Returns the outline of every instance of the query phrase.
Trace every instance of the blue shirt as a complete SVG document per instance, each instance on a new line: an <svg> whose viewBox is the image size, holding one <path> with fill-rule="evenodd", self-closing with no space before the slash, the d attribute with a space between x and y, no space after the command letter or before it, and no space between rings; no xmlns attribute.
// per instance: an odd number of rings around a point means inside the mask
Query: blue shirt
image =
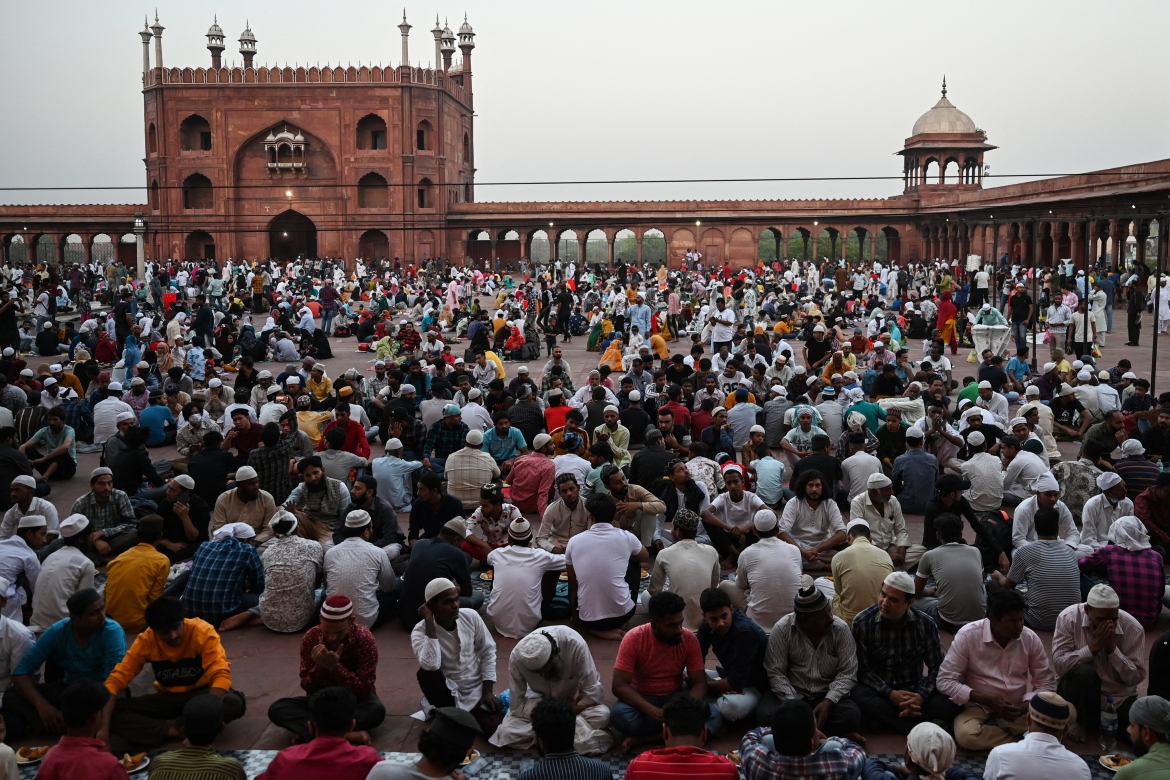
<svg viewBox="0 0 1170 780"><path fill-rule="evenodd" d="M935 456L921 448L908 448L906 452L895 459L892 473L893 487L903 512L912 513L923 513L927 504L936 494L935 484L939 474L939 464Z"/></svg>
<svg viewBox="0 0 1170 780"><path fill-rule="evenodd" d="M141 412L139 420L141 427L147 428L150 432L146 443L148 447L160 446L166 442L166 426L168 422L173 430L176 426L176 422L170 408L163 404L149 406Z"/></svg>
<svg viewBox="0 0 1170 780"><path fill-rule="evenodd" d="M50 427L46 425L35 432L29 439L30 443L38 442L45 444L46 450L45 455L59 447L67 439L71 440L68 450L69 457L73 460L77 460L76 445L76 435L74 429L65 424L59 434L54 434Z"/></svg>
<svg viewBox="0 0 1170 780"><path fill-rule="evenodd" d="M484 434L482 450L489 453L497 463L514 458L520 450L526 447L525 439L518 428L510 427L507 436L501 437L498 433L498 429L493 427Z"/></svg>
<svg viewBox="0 0 1170 780"><path fill-rule="evenodd" d="M256 547L229 536L220 540L201 544L195 552L190 576L182 597L188 617L201 618L216 627L221 619L239 611L246 583L252 593L262 593L265 583L263 566Z"/></svg>
<svg viewBox="0 0 1170 780"><path fill-rule="evenodd" d="M1017 356L1010 360L1006 367L1007 372L1015 377L1016 381L1022 381L1024 377L1031 369L1030 365L1027 361L1022 360Z"/></svg>
<svg viewBox="0 0 1170 780"><path fill-rule="evenodd" d="M405 460L391 455L386 455L373 460L371 464L372 474L377 482L380 495L398 512L407 511L411 506L414 498L411 487L411 474L422 468L421 462Z"/></svg>
<svg viewBox="0 0 1170 780"><path fill-rule="evenodd" d="M72 630L70 618L62 619L46 629L32 649L22 658L13 675L35 675L45 661L51 659L64 670L66 683L82 679L104 682L126 654L125 632L117 622L107 617L101 630L93 634L85 648L79 645Z"/></svg>
<svg viewBox="0 0 1170 780"><path fill-rule="evenodd" d="M769 455L753 462L753 466L756 470L757 480L756 492L765 503L773 505L781 502L784 472L784 464Z"/></svg>

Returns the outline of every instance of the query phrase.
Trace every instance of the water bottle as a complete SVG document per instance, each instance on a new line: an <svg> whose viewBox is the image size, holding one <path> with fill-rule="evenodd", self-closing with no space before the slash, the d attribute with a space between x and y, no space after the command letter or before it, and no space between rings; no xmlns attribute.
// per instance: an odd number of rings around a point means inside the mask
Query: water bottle
<svg viewBox="0 0 1170 780"><path fill-rule="evenodd" d="M1103 753L1108 754L1114 750L1116 738L1118 718L1112 697L1107 697L1105 705L1101 710L1100 721L1100 746Z"/></svg>

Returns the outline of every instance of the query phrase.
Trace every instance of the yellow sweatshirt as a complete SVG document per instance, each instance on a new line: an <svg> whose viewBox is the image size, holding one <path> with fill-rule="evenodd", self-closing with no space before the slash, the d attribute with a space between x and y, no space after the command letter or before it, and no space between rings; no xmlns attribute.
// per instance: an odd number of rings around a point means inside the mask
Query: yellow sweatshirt
<svg viewBox="0 0 1170 780"><path fill-rule="evenodd" d="M161 642L149 628L138 636L124 658L115 668L104 684L114 696L126 689L148 661L152 666L155 678L154 686L157 691L181 693L206 686L227 690L231 690L231 675L229 663L217 632L211 625L200 619L184 619L185 630L183 642L179 647L172 647Z"/></svg>

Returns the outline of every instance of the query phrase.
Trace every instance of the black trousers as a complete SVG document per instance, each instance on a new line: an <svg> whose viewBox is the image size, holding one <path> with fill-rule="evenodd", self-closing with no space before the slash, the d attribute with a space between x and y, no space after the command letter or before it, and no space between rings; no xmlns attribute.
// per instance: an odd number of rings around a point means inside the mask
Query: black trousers
<svg viewBox="0 0 1170 780"><path fill-rule="evenodd" d="M1128 342L1134 345L1139 343L1141 332L1140 320L1138 323L1131 319L1130 319L1127 320L1128 336Z"/></svg>
<svg viewBox="0 0 1170 780"><path fill-rule="evenodd" d="M1101 681L1093 663L1083 663L1073 667L1058 680L1057 693L1076 708L1078 723L1091 728L1099 724L1101 705ZM1129 725L1129 711L1137 697L1130 697L1123 700L1115 699L1114 706L1118 716L1118 739L1123 739L1128 742L1128 736L1124 736Z"/></svg>
<svg viewBox="0 0 1170 780"><path fill-rule="evenodd" d="M304 744L312 739L307 726L310 718L309 705L310 696L301 696L278 699L268 709L268 717L273 724L293 732ZM368 731L382 724L386 715L385 707L375 694L371 694L365 698L358 700L354 715L355 724L354 729L358 731Z"/></svg>
<svg viewBox="0 0 1170 780"><path fill-rule="evenodd" d="M861 723L861 712L855 702L847 697L834 704L821 730L827 736L840 736L847 733L858 731ZM756 720L759 725L770 726L773 716L780 706L781 700L771 690L763 692L756 712ZM814 707L826 698L823 694L812 697L802 697L810 706Z"/></svg>
<svg viewBox="0 0 1170 780"><path fill-rule="evenodd" d="M33 704L19 694L14 686L10 686L3 697L3 705L0 710L6 724L9 742L21 739L25 736L46 735L46 731L37 710ZM51 705L60 709L62 693L67 686L63 681L36 684L37 692Z"/></svg>
<svg viewBox="0 0 1170 780"><path fill-rule="evenodd" d="M861 715L866 721L867 729L906 735L916 725L925 721L942 721L950 725L963 708L953 703L948 697L935 690L924 700L919 717L899 717L900 709L896 704L869 685L858 683L851 692L851 699L858 705Z"/></svg>

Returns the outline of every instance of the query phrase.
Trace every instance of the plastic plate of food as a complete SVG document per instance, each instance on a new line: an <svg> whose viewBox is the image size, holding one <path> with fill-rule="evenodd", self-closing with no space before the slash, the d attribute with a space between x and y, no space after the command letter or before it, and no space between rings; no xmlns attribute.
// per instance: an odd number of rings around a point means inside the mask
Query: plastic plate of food
<svg viewBox="0 0 1170 780"><path fill-rule="evenodd" d="M147 757L145 752L134 754L124 754L120 762L124 769L129 773L136 773L145 769L150 763L150 758Z"/></svg>
<svg viewBox="0 0 1170 780"><path fill-rule="evenodd" d="M649 571L644 569L641 569L641 577L642 579L646 579L650 577L651 576Z"/></svg>
<svg viewBox="0 0 1170 780"><path fill-rule="evenodd" d="M25 766L34 765L40 762L50 748L49 746L44 746L40 747L22 747L16 751L16 760L19 765Z"/></svg>
<svg viewBox="0 0 1170 780"><path fill-rule="evenodd" d="M735 765L740 766L740 756L738 750L731 750L726 755Z"/></svg>
<svg viewBox="0 0 1170 780"><path fill-rule="evenodd" d="M470 749L465 757L461 765L467 765L479 758L479 752L474 749Z"/></svg>
<svg viewBox="0 0 1170 780"><path fill-rule="evenodd" d="M483 581L492 581L494 578L494 572L490 570L479 573L479 579Z"/></svg>
<svg viewBox="0 0 1170 780"><path fill-rule="evenodd" d="M566 570L565 572L561 572L558 579L562 582L566 582L570 579Z"/></svg>
<svg viewBox="0 0 1170 780"><path fill-rule="evenodd" d="M1122 754L1110 754L1100 756L1099 763L1105 768L1114 772L1135 760Z"/></svg>

